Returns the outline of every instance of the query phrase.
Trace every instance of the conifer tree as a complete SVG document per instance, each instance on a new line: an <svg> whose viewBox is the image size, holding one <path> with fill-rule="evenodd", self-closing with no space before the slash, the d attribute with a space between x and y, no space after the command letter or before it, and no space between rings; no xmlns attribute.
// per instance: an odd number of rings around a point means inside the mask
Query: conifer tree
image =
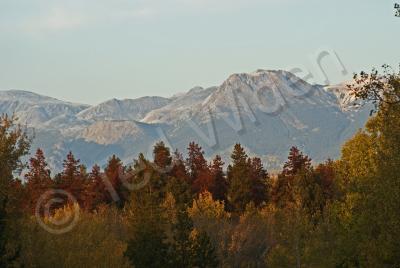
<svg viewBox="0 0 400 268"><path fill-rule="evenodd" d="M168 167L172 164L172 159L170 151L171 150L167 147L166 147L163 141L159 141L161 142L156 143L153 150L154 159L154 163L156 166L156 167L160 169L164 169Z"/></svg>
<svg viewBox="0 0 400 268"><path fill-rule="evenodd" d="M204 156L204 152L201 147L197 143L191 142L188 148L188 153L187 164L192 185L193 192L197 194L210 189L211 187L212 180L210 172L207 161Z"/></svg>
<svg viewBox="0 0 400 268"><path fill-rule="evenodd" d="M84 205L85 209L91 211L95 209L100 205L110 203L107 198L108 194L101 172L99 165L94 165L88 177L88 181L85 193L85 198Z"/></svg>
<svg viewBox="0 0 400 268"><path fill-rule="evenodd" d="M291 203L295 203L296 174L302 173L313 172L311 164L311 160L308 156L303 154L297 147L292 147L290 150L287 162L285 163L282 171L279 175L271 195L273 201L280 206L284 206Z"/></svg>
<svg viewBox="0 0 400 268"><path fill-rule="evenodd" d="M302 169L306 170L311 168L311 160L308 156L303 154L297 147L291 147L288 158L288 160L284 165L282 174L285 175L294 175L299 171Z"/></svg>
<svg viewBox="0 0 400 268"><path fill-rule="evenodd" d="M244 149L240 144L236 144L232 153L231 157L232 163L228 167L228 186L229 184L228 193L228 205L230 205L235 212L241 212L245 210L247 204L252 201L252 189L253 187L251 179L251 168L248 161L248 157Z"/></svg>
<svg viewBox="0 0 400 268"><path fill-rule="evenodd" d="M329 159L325 162L320 164L316 167L315 172L320 179L320 184L323 196L325 201L333 200L338 197L339 193L337 188L336 186L336 182L337 174L335 166L335 162L330 159Z"/></svg>
<svg viewBox="0 0 400 268"><path fill-rule="evenodd" d="M214 268L219 267L219 261L216 252L215 248L206 232L197 232L197 229L192 236L192 250L193 254L191 262L192 267L207 268Z"/></svg>
<svg viewBox="0 0 400 268"><path fill-rule="evenodd" d="M188 175L186 171L185 164L182 155L176 150L173 157L173 165L171 170L167 174L167 180L165 192L168 192L172 194L175 200L177 206L182 206L186 207L192 200L192 193L191 186L189 183L189 179Z"/></svg>
<svg viewBox="0 0 400 268"><path fill-rule="evenodd" d="M69 152L66 159L64 160L63 165L64 169L58 178L58 181L56 182L60 188L68 192L77 200L78 204L82 207L84 206L84 194L86 187L86 179L82 173L83 167L80 163L80 160L75 158L71 151ZM66 204L58 204L62 206Z"/></svg>
<svg viewBox="0 0 400 268"><path fill-rule="evenodd" d="M38 148L34 157L30 159L29 164L29 171L25 174L26 188L26 193L25 202L26 210L30 213L35 214L36 205L41 195L53 187L53 182L50 176L50 170L45 159L43 151L40 148Z"/></svg>
<svg viewBox="0 0 400 268"><path fill-rule="evenodd" d="M111 204L117 201L117 205L121 207L125 204L129 197L129 190L124 185L121 176L125 175L122 161L115 155L109 158L107 165L104 171L106 176L105 180L108 180L107 184L114 189L107 189L106 197L107 203ZM113 200L116 198L112 196L111 191L115 191L118 196L119 200Z"/></svg>
<svg viewBox="0 0 400 268"><path fill-rule="evenodd" d="M170 176L177 178L182 181L185 181L186 183L190 183L190 180L189 175L186 169L185 162L181 153L177 150L176 150L173 157L174 163L172 169L169 173Z"/></svg>
<svg viewBox="0 0 400 268"><path fill-rule="evenodd" d="M128 209L132 215L130 222L132 232L130 235L131 238L128 242L128 246L125 254L130 260L133 266L138 268L157 267L170 267L171 260L169 246L164 228L166 223L162 215L160 204L157 197L151 191L151 187L148 186L138 191L133 192L131 198Z"/></svg>
<svg viewBox="0 0 400 268"><path fill-rule="evenodd" d="M128 242L128 247L125 255L130 259L132 264L136 267L175 267L170 265L174 262L175 256L172 251L171 241L168 239L166 231L168 227L170 219L165 217L165 210L162 205L166 196L166 186L159 173L153 167L149 161L145 158L143 154L139 154L134 166L136 177L135 175L134 182L137 183L145 182L141 188L136 190L131 193L130 200L126 209L131 216L130 221L132 231L131 238Z"/></svg>
<svg viewBox="0 0 400 268"><path fill-rule="evenodd" d="M217 155L213 160L211 164L210 165L210 170L212 179L212 183L210 188L209 191L212 195L214 200L222 201L226 201L227 187L227 183L223 169L224 163L219 155Z"/></svg>
<svg viewBox="0 0 400 268"><path fill-rule="evenodd" d="M264 168L261 159L257 157L248 160L250 163L250 169L252 185L252 200L256 206L260 206L262 204L267 202L268 200L268 191L269 177L267 172Z"/></svg>

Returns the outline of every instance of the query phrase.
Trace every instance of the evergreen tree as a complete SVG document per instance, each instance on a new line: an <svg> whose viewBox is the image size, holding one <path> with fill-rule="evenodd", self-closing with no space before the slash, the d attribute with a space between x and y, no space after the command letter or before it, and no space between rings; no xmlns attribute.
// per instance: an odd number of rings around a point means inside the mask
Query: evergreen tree
<svg viewBox="0 0 400 268"><path fill-rule="evenodd" d="M122 207L129 198L130 193L128 188L124 184L122 179L122 175L125 179L128 179L126 175L124 167L122 161L114 154L108 161L107 165L105 169L106 180L108 180L106 183L106 188L110 187L113 189L107 189L106 196L107 203L110 204L116 202L119 207ZM117 201L112 194L113 190L119 196ZM131 183L128 180L127 183Z"/></svg>
<svg viewBox="0 0 400 268"><path fill-rule="evenodd" d="M171 259L170 257L169 246L165 232L165 221L162 215L162 212L158 202L158 198L154 198L154 194L150 191L150 187L146 187L146 188L132 194L131 200L128 209L132 215L130 224L132 232L129 237L133 237L128 241L128 246L125 254L130 260L133 266L138 268L157 267L170 267Z"/></svg>
<svg viewBox="0 0 400 268"><path fill-rule="evenodd" d="M82 207L84 206L84 194L86 187L86 179L82 173L82 166L79 159L75 159L74 155L70 152L69 152L66 159L64 160L63 165L64 169L58 178L58 181L56 181L58 187L68 192L77 200L78 204ZM60 208L66 204L59 204ZM65 196L61 197L65 199Z"/></svg>
<svg viewBox="0 0 400 268"><path fill-rule="evenodd" d="M191 186L189 183L189 179L182 156L177 150L174 154L173 166L170 172L168 172L168 177L166 187L166 192L170 192L173 196L176 202L177 206L187 206L192 200L192 193Z"/></svg>
<svg viewBox="0 0 400 268"><path fill-rule="evenodd" d="M36 152L35 157L31 158L29 164L29 171L25 174L26 188L25 207L28 212L34 214L36 209L36 205L41 195L53 187L53 182L50 176L50 170L47 165L43 151L39 148Z"/></svg>
<svg viewBox="0 0 400 268"><path fill-rule="evenodd" d="M187 211L178 209L177 213L177 219L176 223L172 227L173 232L171 250L173 260L172 267L192 267L192 258L194 253L192 250L192 242L190 238L190 235L193 228L193 224L191 220L188 216Z"/></svg>
<svg viewBox="0 0 400 268"><path fill-rule="evenodd" d="M159 141L161 142L156 143L153 150L154 159L154 163L158 169L164 170L172 164L172 159L170 151L171 150L167 147L166 147L163 141Z"/></svg>
<svg viewBox="0 0 400 268"><path fill-rule="evenodd" d="M84 205L85 209L91 211L96 209L99 205L104 204L110 203L108 199L108 192L104 183L100 168L98 165L94 165L88 177L89 179L85 192L85 198Z"/></svg>
<svg viewBox="0 0 400 268"><path fill-rule="evenodd" d="M339 193L337 188L336 185L336 180L337 174L335 164L335 162L329 159L324 163L321 163L316 167L315 172L320 179L320 184L323 196L324 196L325 203L331 200L338 198Z"/></svg>
<svg viewBox="0 0 400 268"><path fill-rule="evenodd" d="M262 162L260 158L255 157L253 158L248 160L249 162L251 175L252 187L252 200L256 206L260 206L262 204L267 202L268 200L268 187L269 181L268 183L269 177L267 172L264 168Z"/></svg>
<svg viewBox="0 0 400 268"><path fill-rule="evenodd" d="M283 171L279 175L271 195L273 201L280 206L285 206L291 203L296 202L295 190L296 184L296 175L301 172L303 173L312 172L311 160L308 156L303 154L297 147L292 147L289 152L288 161L284 164Z"/></svg>
<svg viewBox="0 0 400 268"><path fill-rule="evenodd" d="M212 195L214 200L225 201L226 201L227 189L227 183L225 175L223 169L224 163L219 155L217 155L213 160L210 166L211 177L212 179L212 183L210 188L209 191Z"/></svg>
<svg viewBox="0 0 400 268"><path fill-rule="evenodd" d="M109 159L107 165L105 169L105 173L110 182L113 187L117 189L120 183L120 175L122 171L123 166L121 160L116 156L114 155L110 158Z"/></svg>
<svg viewBox="0 0 400 268"><path fill-rule="evenodd" d="M171 171L169 173L170 176L177 178L182 181L184 181L188 183L190 183L191 179L190 181L189 175L186 169L185 162L181 153L177 150L174 152L173 161L174 159L174 164Z"/></svg>
<svg viewBox="0 0 400 268"><path fill-rule="evenodd" d="M233 151L231 156L232 162L228 167L227 175L229 188L228 189L228 204L233 210L237 212L241 212L245 210L247 204L252 201L252 191L253 187L251 179L251 168L248 161L248 157L244 149L240 144L236 144Z"/></svg>
<svg viewBox="0 0 400 268"><path fill-rule="evenodd" d="M211 187L212 182L212 178L210 172L207 161L204 156L204 152L200 146L193 142L189 144L188 151L188 157L186 162L187 164L192 185L193 192L197 194L204 191L208 191Z"/></svg>
<svg viewBox="0 0 400 268"><path fill-rule="evenodd" d="M218 263L215 250L207 234L203 232L199 232L194 228L192 219L189 216L187 207L182 207L176 206L173 207L175 218L172 222L170 245L170 249L171 267L217 267Z"/></svg>
<svg viewBox="0 0 400 268"><path fill-rule="evenodd" d="M204 232L195 232L192 238L192 250L193 254L191 262L191 267L208 268L214 268L219 267L219 261L216 252L215 248L212 244L208 235Z"/></svg>
<svg viewBox="0 0 400 268"><path fill-rule="evenodd" d="M284 165L282 174L286 176L295 175L299 171L302 169L306 170L311 168L311 160L307 155L303 155L303 153L296 147L291 147L288 158L288 160Z"/></svg>
<svg viewBox="0 0 400 268"><path fill-rule="evenodd" d="M128 248L125 255L130 259L132 264L136 267L170 267L175 257L172 252L171 243L167 236L166 229L172 219L165 217L165 210L162 205L166 196L165 182L161 178L159 173L154 170L152 166L142 153L140 154L134 165L136 175L134 179L136 183L145 182L142 188L136 190L131 193L130 200L127 210L131 216L130 221L131 228L133 233L131 235L132 239L128 242Z"/></svg>

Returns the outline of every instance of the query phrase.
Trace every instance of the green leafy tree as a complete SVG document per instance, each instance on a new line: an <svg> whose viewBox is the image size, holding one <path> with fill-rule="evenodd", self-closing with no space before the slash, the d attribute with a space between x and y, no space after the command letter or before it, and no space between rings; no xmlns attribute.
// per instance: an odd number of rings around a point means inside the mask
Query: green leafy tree
<svg viewBox="0 0 400 268"><path fill-rule="evenodd" d="M19 126L14 124L14 118L11 118L6 115L0 116L0 266L5 267L14 266L19 254L19 245L17 244L18 238L18 220L20 217L20 209L19 205L22 201L17 198L18 197L15 186L15 182L13 179L13 175L15 171L19 171L25 166L20 159L28 153L30 146L30 141L23 129Z"/></svg>
<svg viewBox="0 0 400 268"><path fill-rule="evenodd" d="M359 133L344 146L340 165L341 185L347 185L342 210L346 212L340 217L343 237L357 237L356 241L345 239L341 247L345 250L343 256L343 263L355 263L363 267L396 267L400 265L400 246L398 238L400 234L400 218L399 214L400 184L399 176L400 172L400 154L398 148L400 148L400 73L395 73L388 66L384 66L384 70L382 74L375 70L371 74L363 73L355 76L356 84L350 87L356 97L373 102L375 106L375 116L370 119L366 126L366 130Z"/></svg>

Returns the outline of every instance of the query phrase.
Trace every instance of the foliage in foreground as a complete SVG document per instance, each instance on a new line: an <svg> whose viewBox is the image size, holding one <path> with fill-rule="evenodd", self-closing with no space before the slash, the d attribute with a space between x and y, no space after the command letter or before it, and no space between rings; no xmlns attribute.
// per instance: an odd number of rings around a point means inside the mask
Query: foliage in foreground
<svg viewBox="0 0 400 268"><path fill-rule="evenodd" d="M291 148L288 159L280 173L275 176L269 175L258 158L250 158L238 143L233 150L231 162L226 171L219 155L208 163L200 146L194 143L189 144L187 160L178 152L173 153L162 143L155 144L153 161L140 155L133 168L126 167L116 156L112 156L104 172L96 165L89 173L70 152L64 163L64 171L52 177L47 166L44 154L40 149L30 161L24 183L13 178L15 172L24 167L21 158L28 153L29 140L20 127L14 125L12 118L2 117L0 128L0 267L260 267L400 267L400 135L400 76L386 71L382 76L375 72L355 77L357 82L353 87L356 97L376 101L376 110L364 129L360 131L343 146L340 160L313 165L310 158L295 147ZM38 211L35 205L48 189L62 189L73 195L76 200L61 199L61 204L54 203ZM73 229L66 233L56 234L45 230L39 223L38 218L48 227L79 211L79 219ZM136 184L148 180L140 189L129 191L125 184ZM110 192L108 185L116 192Z"/></svg>

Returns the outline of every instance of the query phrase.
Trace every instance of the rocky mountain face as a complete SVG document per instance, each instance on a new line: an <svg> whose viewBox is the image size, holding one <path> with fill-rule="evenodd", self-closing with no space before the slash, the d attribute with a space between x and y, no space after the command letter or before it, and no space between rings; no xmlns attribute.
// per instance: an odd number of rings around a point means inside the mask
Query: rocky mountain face
<svg viewBox="0 0 400 268"><path fill-rule="evenodd" d="M291 146L296 145L317 161L338 157L342 143L353 135L358 129L363 127L369 115L369 108L355 104L345 85L327 86L311 85L288 72L259 70L253 73L231 75L222 85L205 89L200 87L194 88L185 93L168 98L154 97L147 97L131 100L110 100L95 106L91 106L69 103L23 91L0 91L0 113L16 114L21 124L26 124L35 137L32 149L43 148L54 171L59 171L65 156L70 150L87 165L91 166L95 163L104 165L111 154L119 155L125 163L131 163L140 151L151 157L152 144L161 139L174 149L184 152L189 142L196 140L205 150L208 157L219 153L227 162L233 145L239 141L253 155L261 156L270 170L279 167L284 161Z"/></svg>
<svg viewBox="0 0 400 268"><path fill-rule="evenodd" d="M122 100L113 99L105 102L93 107L91 107L77 114L77 117L84 120L98 121L121 120L140 120L150 112L153 110L160 108L166 105L172 101L166 98L158 97L142 97L134 100L130 99Z"/></svg>

